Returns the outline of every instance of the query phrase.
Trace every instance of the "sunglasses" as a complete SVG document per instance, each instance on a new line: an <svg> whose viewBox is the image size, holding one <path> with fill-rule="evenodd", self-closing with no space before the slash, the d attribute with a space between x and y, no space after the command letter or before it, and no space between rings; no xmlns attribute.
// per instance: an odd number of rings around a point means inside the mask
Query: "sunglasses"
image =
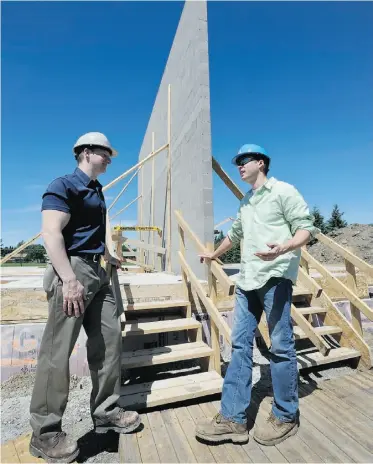
<svg viewBox="0 0 373 464"><path fill-rule="evenodd" d="M248 163L252 161L258 161L257 159L251 156L241 156L243 157L239 157L236 161L236 165L240 167L241 167Z"/></svg>

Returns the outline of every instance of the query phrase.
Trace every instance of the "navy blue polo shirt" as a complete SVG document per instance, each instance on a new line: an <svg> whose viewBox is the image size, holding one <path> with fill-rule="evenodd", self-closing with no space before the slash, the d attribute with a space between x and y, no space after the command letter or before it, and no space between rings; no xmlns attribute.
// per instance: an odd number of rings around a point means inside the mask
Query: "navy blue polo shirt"
<svg viewBox="0 0 373 464"><path fill-rule="evenodd" d="M62 232L65 242L65 244L68 255L77 255L85 253L96 254L104 254L105 248L106 218L106 207L101 184L96 180L91 180L81 169L76 168L74 172L54 180L48 187L42 198L43 198L41 210L55 210L69 213L71 217L69 222Z"/></svg>

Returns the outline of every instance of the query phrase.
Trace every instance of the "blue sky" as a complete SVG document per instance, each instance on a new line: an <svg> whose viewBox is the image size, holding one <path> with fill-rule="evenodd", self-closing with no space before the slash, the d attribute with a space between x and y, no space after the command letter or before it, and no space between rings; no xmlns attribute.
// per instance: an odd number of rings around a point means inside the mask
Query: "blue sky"
<svg viewBox="0 0 373 464"><path fill-rule="evenodd" d="M371 23L373 4L369 2L208 2L212 138L213 154L239 185L244 188L230 160L242 143L258 143L266 147L272 158L271 174L297 186L311 207L317 204L325 216L329 215L334 203L338 203L348 222L373 223L372 183L373 161L373 31ZM135 164L184 2L2 2L2 239L7 246L36 234L40 228L40 203L43 190L52 179L75 168L71 147L78 135L89 130L99 130L107 134L121 153L102 180L103 185ZM215 223L237 212L237 202L218 178L214 177ZM134 182L118 209L136 197L137 188ZM137 208L133 206L122 217L123 221L135 222ZM108 192L109 198L116 195L119 187Z"/></svg>

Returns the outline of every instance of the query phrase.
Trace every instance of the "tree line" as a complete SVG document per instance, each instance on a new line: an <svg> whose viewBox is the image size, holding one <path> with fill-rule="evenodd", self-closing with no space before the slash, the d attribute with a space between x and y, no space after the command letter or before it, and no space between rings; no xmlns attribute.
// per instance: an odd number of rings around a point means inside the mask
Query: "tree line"
<svg viewBox="0 0 373 464"><path fill-rule="evenodd" d="M314 224L323 234L327 234L333 231L347 226L349 224L343 218L344 212L341 212L337 204L335 204L330 215L329 219L325 220L318 207L314 206L311 212L314 218ZM239 263L241 258L240 244L237 244L230 250L221 256L220 258L223 263ZM214 238L215 248L216 250L225 237L223 231L219 231ZM312 239L309 243L310 246L317 242L317 239Z"/></svg>
<svg viewBox="0 0 373 464"><path fill-rule="evenodd" d="M21 260L23 262L33 262L46 263L47 259L46 251L44 246L40 244L31 244L19 255L15 257L17 260ZM3 240L0 240L0 247L1 257L4 257L16 249L24 243L24 241L19 242L16 246L3 246Z"/></svg>

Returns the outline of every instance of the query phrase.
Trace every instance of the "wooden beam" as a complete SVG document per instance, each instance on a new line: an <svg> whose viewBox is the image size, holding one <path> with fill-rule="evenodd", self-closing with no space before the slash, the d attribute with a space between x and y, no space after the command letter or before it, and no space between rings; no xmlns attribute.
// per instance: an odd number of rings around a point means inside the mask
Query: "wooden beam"
<svg viewBox="0 0 373 464"><path fill-rule="evenodd" d="M303 287L311 289L314 297L317 298L320 296L323 290L321 286L301 267L299 267L298 274L298 279L302 285Z"/></svg>
<svg viewBox="0 0 373 464"><path fill-rule="evenodd" d="M123 208L118 212L111 217L110 220L112 220L127 209L130 206L135 202L142 196L140 194L138 197L133 200L129 203Z"/></svg>
<svg viewBox="0 0 373 464"><path fill-rule="evenodd" d="M41 232L36 235L23 244L21 245L10 253L5 256L1 259L0 264L1 265L5 263L10 259L18 254L30 245L42 235Z"/></svg>
<svg viewBox="0 0 373 464"><path fill-rule="evenodd" d="M314 327L310 323L302 314L298 312L297 308L292 304L291 307L291 317L310 340L321 353L325 356L329 353L330 347L324 340L321 336L314 331Z"/></svg>
<svg viewBox="0 0 373 464"><path fill-rule="evenodd" d="M159 153L166 149L168 146L168 144L165 144L152 153L151 153L146 157L131 168L116 178L108 184L104 186L102 190L105 191L114 186L115 184L140 167Z"/></svg>
<svg viewBox="0 0 373 464"><path fill-rule="evenodd" d="M167 268L168 272L171 272L171 87L172 86L168 85L168 139L168 157L167 180L167 196L166 194L167 202L167 256Z"/></svg>
<svg viewBox="0 0 373 464"><path fill-rule="evenodd" d="M234 218L233 217L229 217L227 218L215 225L214 224L214 229L216 229L220 226L230 221L234 221Z"/></svg>
<svg viewBox="0 0 373 464"><path fill-rule="evenodd" d="M314 258L310 255L308 251L302 249L302 255L307 261L311 267L315 268L324 278L328 280L330 285L340 292L357 308L370 320L373 321L373 310L365 303L352 291L337 278L332 275L333 274Z"/></svg>
<svg viewBox="0 0 373 464"><path fill-rule="evenodd" d="M112 288L118 312L124 314L124 308L123 303L118 277L117 270L116 266L108 262L106 265L107 272L111 279ZM106 213L106 247L109 254L114 257L120 259L116 254L112 237L110 221L108 211Z"/></svg>
<svg viewBox="0 0 373 464"><path fill-rule="evenodd" d="M216 159L212 156L212 165L213 169L215 172L236 197L240 200L244 197L244 195L239 188L233 181L229 176L223 169Z"/></svg>
<svg viewBox="0 0 373 464"><path fill-rule="evenodd" d="M217 279L223 290L226 295L233 295L235 287L234 283L229 278L220 265L214 260L211 263L211 270L214 275ZM184 231L187 236L193 241L195 246L200 253L207 253L208 251L199 239L190 228L189 226L182 216L180 212L176 210L174 213L177 220L179 224Z"/></svg>
<svg viewBox="0 0 373 464"><path fill-rule="evenodd" d="M333 240L321 233L316 236L316 239L323 243L335 251L339 254L346 260L355 265L358 269L373 278L373 266L364 261L358 257L350 251L338 244Z"/></svg>
<svg viewBox="0 0 373 464"><path fill-rule="evenodd" d="M155 252L155 253L164 254L166 253L166 249L162 247L156 245L152 245L143 241L137 240L138 239L125 238L125 244L128 243L132 244L132 246L137 246L135 247Z"/></svg>
<svg viewBox="0 0 373 464"><path fill-rule="evenodd" d="M154 187L155 189L155 158L152 158L152 164L151 195L151 224L154 224L155 222L154 204L155 196ZM154 151L155 147L155 134L156 133L152 132L152 152ZM154 268L155 266L155 256L153 253L152 258L152 264ZM154 234L151 234L151 242L153 246L154 244Z"/></svg>
<svg viewBox="0 0 373 464"><path fill-rule="evenodd" d="M209 297L207 297L204 289L196 276L190 267L187 263L181 252L179 250L178 254L183 269L186 273L191 283L194 287L199 297L203 303L211 319L212 319L219 329L219 330L229 343L231 344L231 330L230 328L221 315L218 310Z"/></svg>
<svg viewBox="0 0 373 464"><path fill-rule="evenodd" d="M347 279L347 285L353 293L357 294L358 293L357 289L356 270L354 265L349 260L345 259L345 265L348 276ZM356 331L363 337L363 331L362 327L361 314L359 310L350 302L351 319L352 317L352 324Z"/></svg>
<svg viewBox="0 0 373 464"><path fill-rule="evenodd" d="M136 176L142 168L143 167L141 167L137 169L137 170L132 176L129 181L128 181L108 208L108 210L109 212L116 203L120 197L125 191L128 187L132 181Z"/></svg>

